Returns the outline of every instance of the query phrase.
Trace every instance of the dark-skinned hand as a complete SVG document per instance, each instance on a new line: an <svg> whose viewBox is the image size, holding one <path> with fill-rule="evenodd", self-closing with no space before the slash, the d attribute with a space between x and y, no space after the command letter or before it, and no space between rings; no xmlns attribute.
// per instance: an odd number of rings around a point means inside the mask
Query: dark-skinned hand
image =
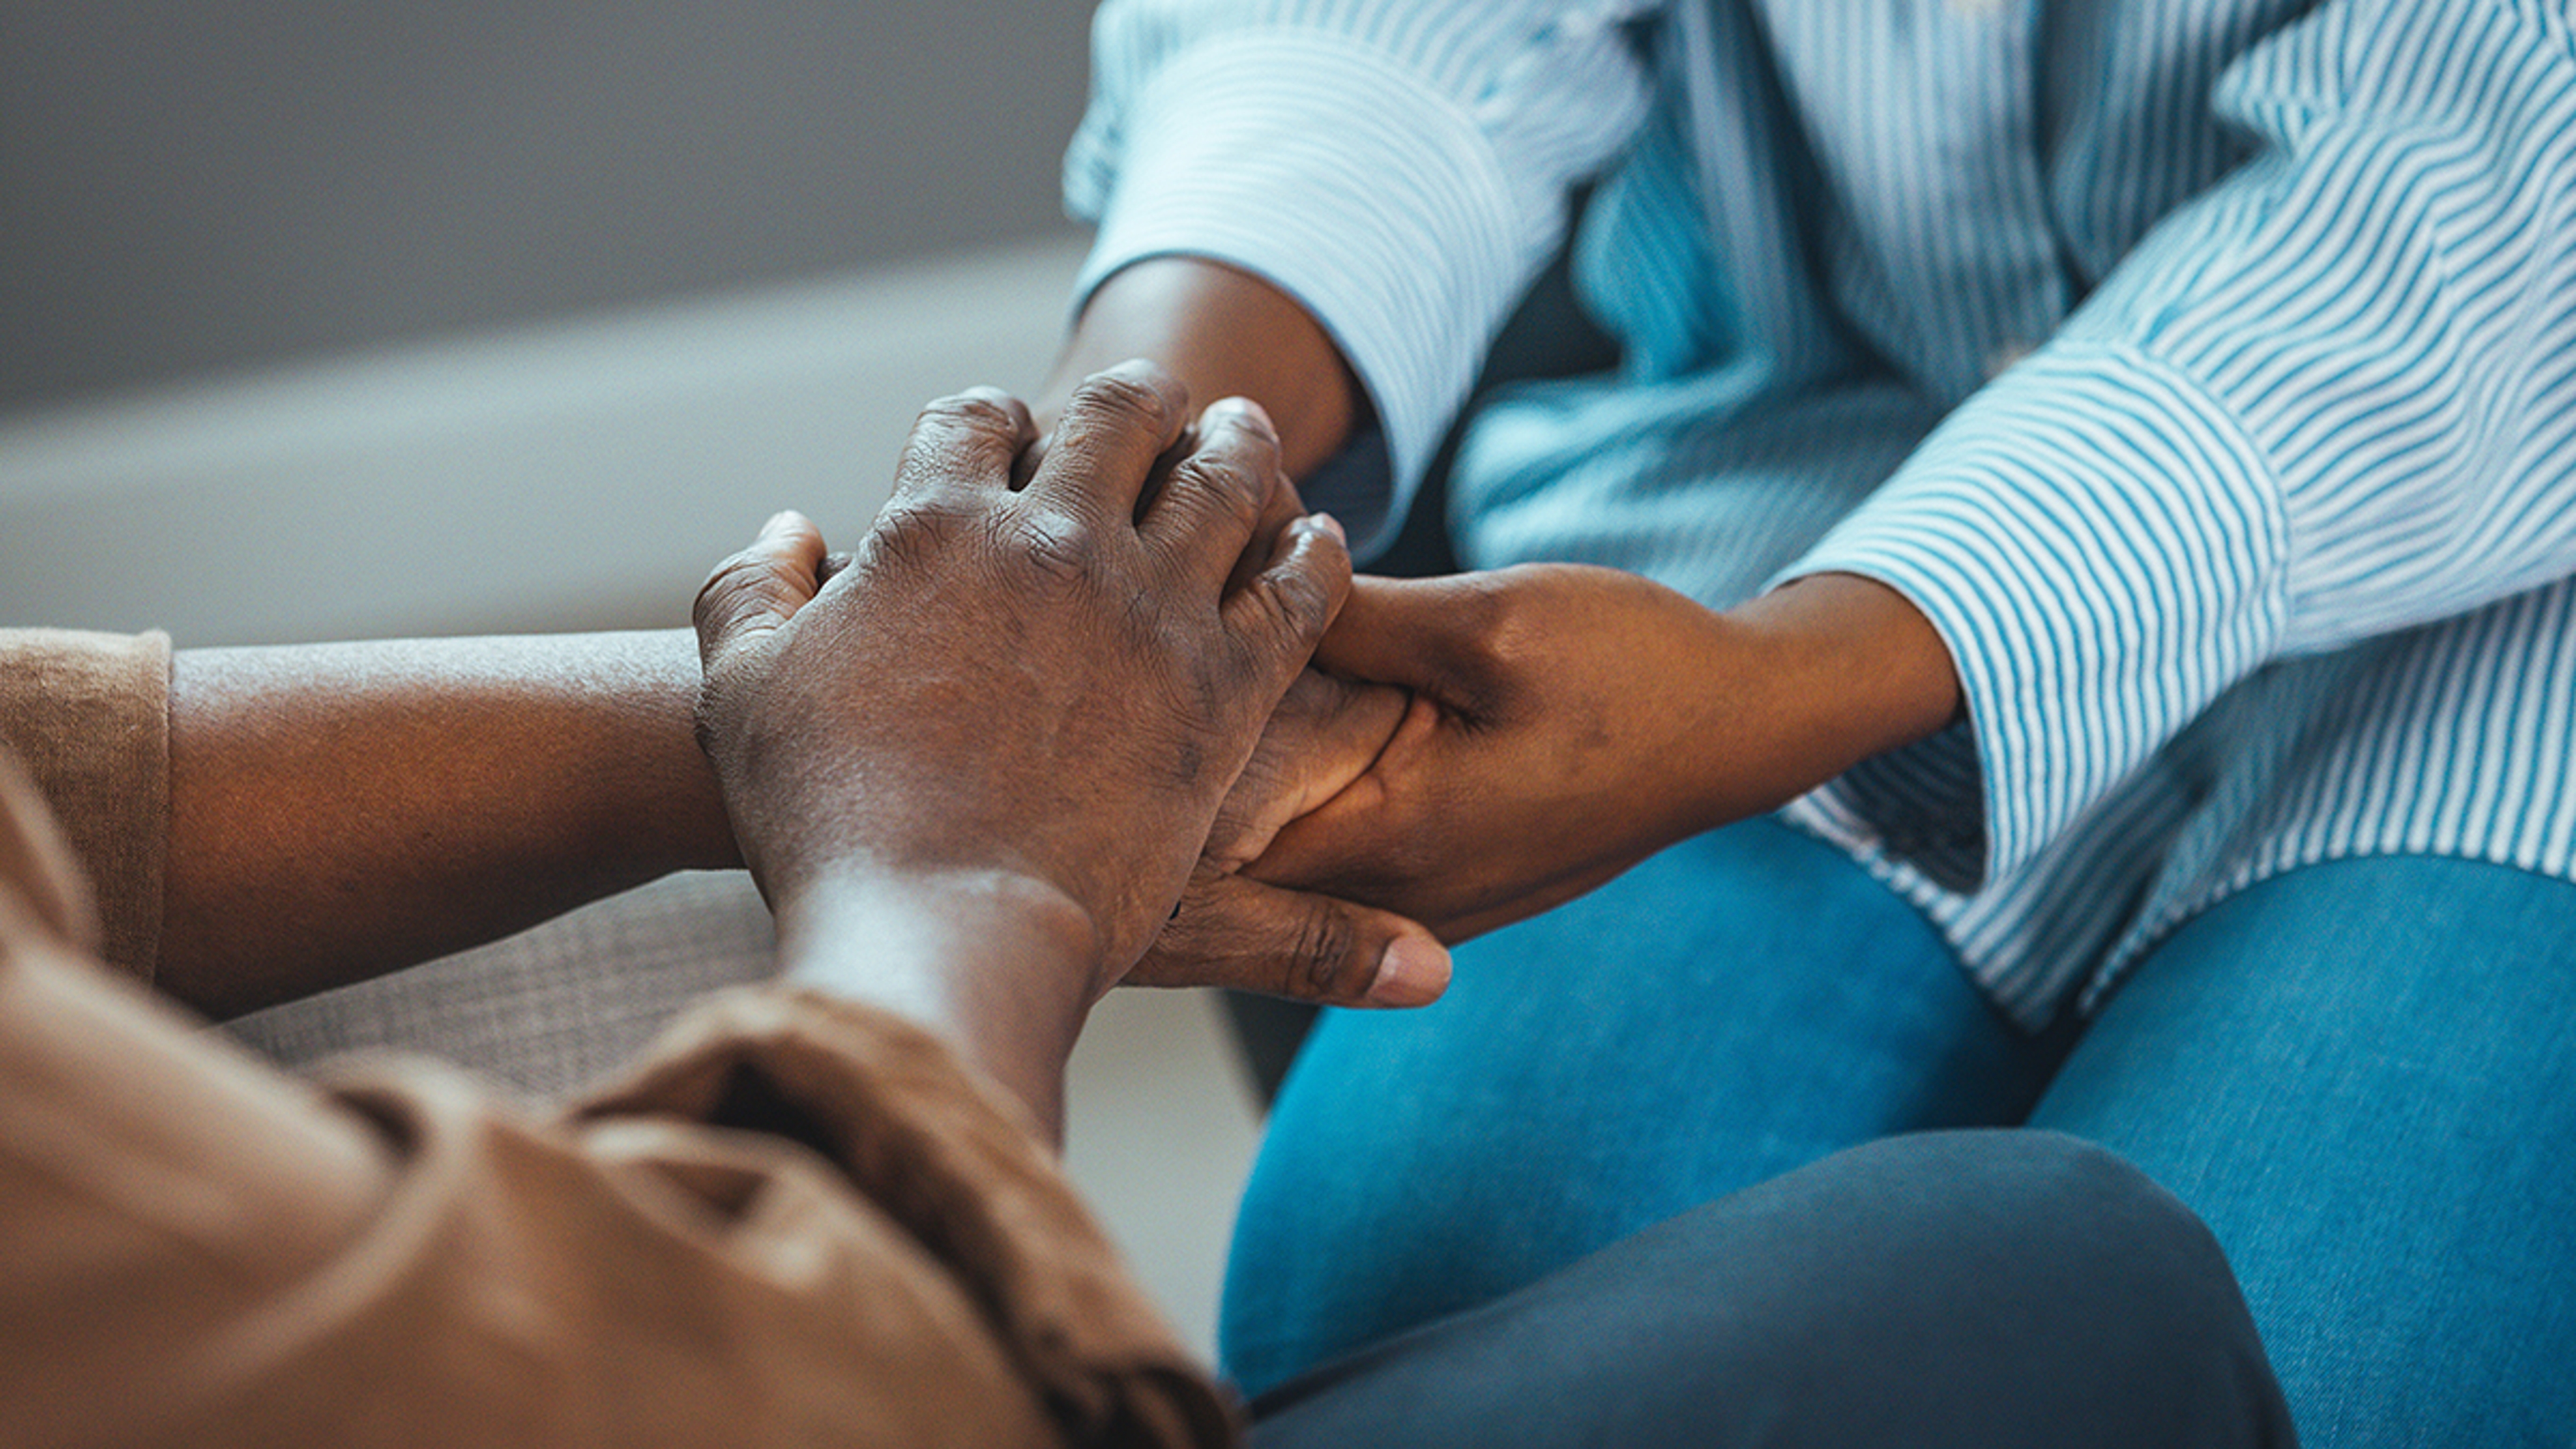
<svg viewBox="0 0 2576 1449"><path fill-rule="evenodd" d="M1451 971L1447 953L1428 929L1402 916L1324 894L1283 888L1241 873L1291 821L1319 809L1368 772L1405 716L1409 695L1399 688L1356 682L1309 670L1289 689L1220 814L1176 914L1127 980L1131 984L1167 986L1215 985L1344 1006L1405 1007L1426 1004L1444 991Z"/></svg>
<svg viewBox="0 0 2576 1449"><path fill-rule="evenodd" d="M1015 490L1014 467L1035 437L1028 410L1000 393L976 391L930 405L908 443L892 499L848 564L823 578L824 543L809 522L783 514L708 580L696 611L707 676L700 726L747 863L775 908L834 873L900 880L1000 879L1061 904L1089 932L1087 999L1126 974L1171 914L1229 790L1347 590L1349 565L1337 524L1293 515L1268 419L1247 404L1218 404L1185 441L1186 400L1177 383L1152 366L1124 365L1077 389L1033 475Z"/></svg>
<svg viewBox="0 0 2576 1449"><path fill-rule="evenodd" d="M1802 580L1724 614L1635 575L1580 565L1536 565L1418 582L1362 578L1317 655L1318 668L1409 689L1409 712L1366 773L1281 829L1244 873L1268 883L1400 911L1454 942L1529 916L1597 886L1656 850L1717 825L1776 808L1872 754L1929 734L1954 716L1959 692L1946 652L1926 621L1895 592L1864 579L1829 574Z"/></svg>

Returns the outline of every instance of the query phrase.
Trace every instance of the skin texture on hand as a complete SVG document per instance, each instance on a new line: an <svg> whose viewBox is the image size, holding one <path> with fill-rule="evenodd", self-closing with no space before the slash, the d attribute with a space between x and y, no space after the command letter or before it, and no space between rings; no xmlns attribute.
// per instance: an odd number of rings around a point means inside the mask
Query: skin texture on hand
<svg viewBox="0 0 2576 1449"><path fill-rule="evenodd" d="M1300 676L1274 714L1252 759L1221 809L1183 901L1125 984L1183 986L1212 984L1342 1006L1410 1007L1436 1000L1449 980L1449 955L1426 928L1402 916L1325 895L1286 889L1240 874L1289 823L1324 806L1370 770L1405 716L1411 697L1401 688L1352 681L1310 670Z"/></svg>
<svg viewBox="0 0 2576 1449"><path fill-rule="evenodd" d="M1130 969L1173 910L1223 801L1348 588L1349 564L1337 525L1284 510L1276 436L1257 407L1219 404L1184 438L1186 394L1159 368L1115 368L1077 388L1033 477L1012 486L1036 430L1027 409L999 393L975 392L931 404L909 440L893 497L847 565L823 580L824 543L807 521L783 514L708 580L696 610L706 678L699 723L745 858L777 913L791 971L924 1017L1052 1123L1059 1121L1063 1060L1088 1006Z"/></svg>
<svg viewBox="0 0 2576 1449"><path fill-rule="evenodd" d="M1034 408L1038 426L1049 438L1076 383L1106 362L1132 357L1153 358L1198 397L1251 397L1275 420L1284 466L1292 478L1316 467L1343 445L1364 405L1361 387L1328 332L1295 299L1258 276L1212 260L1174 255L1142 259L1107 278L1089 298ZM1250 835L1224 820L1175 917L1127 981L1137 985L1219 985L1340 1005L1413 1007L1437 998L1449 979L1449 958L1426 929L1400 916L1329 896L1282 889L1237 872ZM1385 738L1364 739L1382 715L1386 732L1400 715L1398 690L1350 699L1360 707L1351 719L1316 714L1327 684L1311 674L1304 697L1293 691L1228 806L1237 818L1267 820L1260 836L1329 795L1324 778L1346 783L1368 764ZM1270 762L1301 762L1285 777ZM1356 687L1337 680L1328 687L1346 694Z"/></svg>
<svg viewBox="0 0 2576 1449"><path fill-rule="evenodd" d="M1939 728L1958 707L1948 652L1921 616L1893 592L1854 577L1805 579L1721 618L1640 580L1582 570L1480 576L1405 586L1362 580L1358 614L1338 627L1323 660L1337 674L1410 687L1416 712L1364 775L1283 835L1258 865L1236 873L1212 854L1172 924L1131 980L1215 981L1345 1004L1420 1004L1446 984L1448 964L1396 909L1418 916L1455 941L1589 890L1665 843L1783 803L1864 758ZM1202 395L1245 394L1271 410L1292 476L1319 465L1346 441L1366 398L1331 336L1296 299L1255 275L1200 257L1145 258L1107 278L1087 301L1037 409L1046 427L1075 380L1112 357L1151 356ZM1338 735L1292 720L1264 748L1286 754Z"/></svg>
<svg viewBox="0 0 2576 1449"><path fill-rule="evenodd" d="M1726 615L1713 612L1651 582L1603 568L1546 565L1420 581L1362 579L1317 658L1325 669L1404 685L1414 693L1406 717L1368 772L1316 810L1286 825L1248 872L1263 880L1399 910L1453 942L1519 920L1595 887L1658 849L1716 825L1778 807L1867 757L1933 733L1956 715L1959 695L1946 650L1921 614L1883 585L1841 575L1804 579Z"/></svg>

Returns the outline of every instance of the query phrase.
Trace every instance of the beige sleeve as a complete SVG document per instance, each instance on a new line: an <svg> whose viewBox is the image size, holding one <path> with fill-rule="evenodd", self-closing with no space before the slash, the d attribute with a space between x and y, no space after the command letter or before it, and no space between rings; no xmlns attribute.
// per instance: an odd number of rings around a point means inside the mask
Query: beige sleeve
<svg viewBox="0 0 2576 1449"><path fill-rule="evenodd" d="M0 1441L15 1445L475 1444L480 1445L1220 1445L1234 1441L1231 1407L1169 1338L1044 1152L1005 1106L932 1039L897 1019L810 994L763 989L714 999L690 1016L627 1084L554 1121L523 1117L453 1070L414 1061L361 1066L320 1089L287 1078L192 1027L142 991L78 961L0 899L0 1220Z"/></svg>
<svg viewBox="0 0 2576 1449"><path fill-rule="evenodd" d="M0 747L15 753L33 779L92 885L101 933L100 955L119 968L149 980L159 954L168 825L170 640L160 632L131 636L52 630L0 629Z"/></svg>

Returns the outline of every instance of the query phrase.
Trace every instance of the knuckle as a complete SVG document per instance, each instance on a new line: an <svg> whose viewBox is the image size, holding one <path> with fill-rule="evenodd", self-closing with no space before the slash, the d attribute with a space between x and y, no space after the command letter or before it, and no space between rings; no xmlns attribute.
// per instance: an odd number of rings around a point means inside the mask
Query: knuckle
<svg viewBox="0 0 2576 1449"><path fill-rule="evenodd" d="M692 603L692 624L702 638L726 621L734 598L745 587L745 576L758 565L747 550L728 556L715 565L701 585Z"/></svg>
<svg viewBox="0 0 2576 1449"><path fill-rule="evenodd" d="M1099 533L1086 521L1057 509L1027 509L994 515L994 544L1004 558L1023 564L1045 580L1060 584L1070 584L1090 577L1099 548Z"/></svg>
<svg viewBox="0 0 2576 1449"><path fill-rule="evenodd" d="M1309 652L1326 631L1334 612L1333 591L1324 580L1304 571L1289 570L1273 575L1266 584L1271 608L1286 635L1288 646Z"/></svg>
<svg viewBox="0 0 2576 1449"><path fill-rule="evenodd" d="M1251 461L1223 451L1201 450L1182 460L1174 469L1169 486L1180 496L1203 497L1238 520L1249 521L1257 518L1267 492L1267 476L1251 465Z"/></svg>
<svg viewBox="0 0 2576 1449"><path fill-rule="evenodd" d="M1007 471L1018 452L1020 422L1011 409L992 396L969 393L938 398L923 407L914 422L899 464L899 485L917 486L951 480L960 472L978 475Z"/></svg>
<svg viewBox="0 0 2576 1449"><path fill-rule="evenodd" d="M993 433L1007 437L1016 436L1019 424L1018 416L999 395L986 392L966 392L933 399L921 409L916 421L916 432L926 427Z"/></svg>
<svg viewBox="0 0 2576 1449"><path fill-rule="evenodd" d="M1356 923L1344 912L1319 905L1301 913L1291 953L1283 963L1283 987L1288 995L1321 1002L1359 996L1358 990L1348 989L1355 972L1353 957L1359 939Z"/></svg>
<svg viewBox="0 0 2576 1449"><path fill-rule="evenodd" d="M949 502L915 498L898 498L886 503L874 520L867 541L871 547L883 547L890 540L940 537L950 531L964 510Z"/></svg>
<svg viewBox="0 0 2576 1449"><path fill-rule="evenodd" d="M1170 400L1158 389L1132 375L1112 372L1094 375L1078 385L1068 402L1064 421L1088 427L1139 428L1161 433L1171 428L1176 419Z"/></svg>
<svg viewBox="0 0 2576 1449"><path fill-rule="evenodd" d="M947 545L973 510L918 498L895 500L881 511L853 561L873 569L905 570L926 567Z"/></svg>

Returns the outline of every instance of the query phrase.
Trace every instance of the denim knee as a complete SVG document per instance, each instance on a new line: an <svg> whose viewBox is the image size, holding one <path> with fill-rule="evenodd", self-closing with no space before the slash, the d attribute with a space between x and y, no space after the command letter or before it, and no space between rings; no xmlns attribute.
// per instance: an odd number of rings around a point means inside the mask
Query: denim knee
<svg viewBox="0 0 2576 1449"><path fill-rule="evenodd" d="M2055 1132L1981 1131L1900 1136L1846 1151L1641 1232L1501 1300L1381 1344L1257 1399L1257 1443L1270 1446L1405 1444L1815 1446L2286 1445L2296 1442L2249 1317L2214 1240L2183 1205L2109 1152Z"/></svg>
<svg viewBox="0 0 2576 1449"><path fill-rule="evenodd" d="M2030 1129L1908 1134L1850 1150L1731 1200L1740 1225L1751 1215L1764 1275L1746 1281L1756 1363L1731 1371L1724 1392L1772 1395L1764 1410L1774 1424L1804 1426L1777 1443L2282 1445L2296 1442L2284 1403L2235 1280L2212 1234L2187 1207L2112 1152L2067 1135Z"/></svg>

